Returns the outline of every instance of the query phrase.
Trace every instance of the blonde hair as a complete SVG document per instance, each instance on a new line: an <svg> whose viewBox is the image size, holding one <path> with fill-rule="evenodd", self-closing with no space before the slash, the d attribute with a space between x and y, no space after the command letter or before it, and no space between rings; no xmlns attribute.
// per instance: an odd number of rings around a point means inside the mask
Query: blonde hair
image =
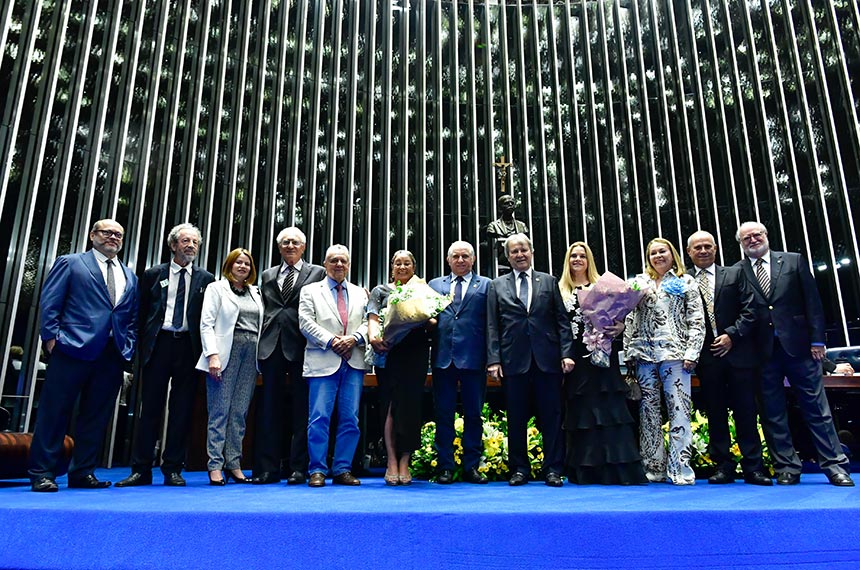
<svg viewBox="0 0 860 570"><path fill-rule="evenodd" d="M599 276L595 263L593 253L589 246L584 241L578 241L571 244L568 248L565 255L563 269L559 284L562 294L569 295L573 293L574 285L572 275L570 268L570 258L575 247L582 247L585 252L587 262L586 277L589 283L593 284L598 280Z"/></svg>
<svg viewBox="0 0 860 570"><path fill-rule="evenodd" d="M686 269L682 260L678 252L671 242L662 237L658 237L651 240L646 247L645 252L645 272L651 279L657 279L659 275L653 267L650 261L650 250L653 244L661 244L667 246L671 252L673 257L673 267L675 275L681 277L686 273Z"/></svg>

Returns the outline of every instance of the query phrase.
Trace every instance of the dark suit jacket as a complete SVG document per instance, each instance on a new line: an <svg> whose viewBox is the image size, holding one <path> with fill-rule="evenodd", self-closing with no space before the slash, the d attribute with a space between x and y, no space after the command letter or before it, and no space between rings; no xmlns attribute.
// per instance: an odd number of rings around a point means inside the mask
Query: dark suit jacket
<svg viewBox="0 0 860 570"><path fill-rule="evenodd" d="M282 264L265 270L262 275L260 289L265 309L262 329L258 349L258 359L263 360L272 355L280 338L284 357L289 361L302 362L306 341L299 329L298 312L300 290L303 285L319 281L325 277L325 271L322 267L303 262L302 266L289 297L285 303L281 297L281 292L277 282L278 275Z"/></svg>
<svg viewBox="0 0 860 570"><path fill-rule="evenodd" d="M437 368L446 368L453 365L462 370L484 370L486 365L487 311L487 297L490 284L490 279L472 273L471 281L457 310L452 302L437 318L438 324L434 332L432 364ZM431 280L428 285L440 294L447 295L453 292L455 284L451 274Z"/></svg>
<svg viewBox="0 0 860 570"><path fill-rule="evenodd" d="M543 272L532 271L532 289L531 311L527 311L517 295L516 290L514 272L495 279L490 284L487 304L488 322L487 365L501 364L504 376L527 374L533 358L542 372L561 374L561 359L565 357L574 358L574 354L570 324L558 286L556 278Z"/></svg>
<svg viewBox="0 0 860 570"><path fill-rule="evenodd" d="M119 263L125 275L126 285L115 307L111 303L106 284L93 251L83 253L66 255L56 260L43 286L40 302L41 312L40 336L44 340L56 339L55 349L80 360L91 361L97 358L112 339L125 360L129 361L133 358L137 337L138 292L137 278L125 264Z"/></svg>
<svg viewBox="0 0 860 570"><path fill-rule="evenodd" d="M760 348L755 343L756 318L753 291L740 268L714 265L715 279L714 304L714 315L718 335L726 334L732 339L732 348L724 358L732 366L739 368L750 368L758 366L762 359ZM699 362L717 357L712 356L709 349L715 338L709 324L706 324L706 335ZM689 273L694 277L699 269L692 269Z"/></svg>
<svg viewBox="0 0 860 570"><path fill-rule="evenodd" d="M170 262L166 262L152 267L146 270L140 282L140 306L139 321L140 329L138 349L139 362L142 367L148 362L154 348L157 337L163 325L167 301L168 288L165 281L169 279ZM196 358L202 351L200 336L200 314L206 286L215 280L213 274L198 266L192 264L191 280L185 311L193 351L191 357Z"/></svg>
<svg viewBox="0 0 860 570"><path fill-rule="evenodd" d="M741 268L753 289L760 344L766 356L772 354L774 334L778 337L783 348L789 355L796 357L809 355L810 348L813 343L825 344L825 323L822 305L814 279L807 263L801 255L796 253L771 251L770 295L766 297L762 291L749 259L740 260L736 266Z"/></svg>

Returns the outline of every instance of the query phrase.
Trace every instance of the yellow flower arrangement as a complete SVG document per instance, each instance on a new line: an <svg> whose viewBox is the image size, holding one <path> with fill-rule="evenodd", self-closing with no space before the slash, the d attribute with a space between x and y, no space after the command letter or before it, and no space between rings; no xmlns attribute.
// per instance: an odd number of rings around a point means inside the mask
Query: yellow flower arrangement
<svg viewBox="0 0 860 570"><path fill-rule="evenodd" d="M507 420L505 412L495 413L485 404L482 411L483 428L482 435L483 452L477 469L491 480L506 480L510 474L507 463L508 453ZM412 455L411 470L415 477L431 479L435 477L438 463L438 456L434 443L436 427L435 422L428 422L421 429L421 446ZM535 427L533 418L528 422L527 435L528 452L533 477L537 477L542 467L543 456L541 432ZM454 459L455 463L454 480L462 480L463 469L462 464L463 451L462 442L464 423L463 418L456 414L454 425L455 437L454 442Z"/></svg>
<svg viewBox="0 0 860 570"><path fill-rule="evenodd" d="M708 452L709 440L710 440L708 419L706 415L699 410L693 409L691 415L692 447L692 454L690 463L694 470L706 472L716 467L716 463L711 458ZM729 410L729 428L731 439L730 451L737 466L737 471L741 472L740 461L742 457L736 438L736 430L733 415ZM773 474L772 460L769 454L768 447L763 435L760 423L758 429L762 442L763 458L766 470ZM665 443L668 447L669 437L669 422L662 425Z"/></svg>

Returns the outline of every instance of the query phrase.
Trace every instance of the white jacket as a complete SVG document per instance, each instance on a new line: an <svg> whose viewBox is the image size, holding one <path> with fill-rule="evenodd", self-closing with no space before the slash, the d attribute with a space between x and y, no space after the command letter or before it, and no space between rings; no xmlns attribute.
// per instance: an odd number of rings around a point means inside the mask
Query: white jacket
<svg viewBox="0 0 860 570"><path fill-rule="evenodd" d="M301 289L298 313L300 330L308 340L304 353L303 376L309 378L328 376L335 373L342 363L342 358L329 348L329 344L335 336L344 334L351 335L356 333L361 336L363 343L367 344L367 326L366 307L368 299L364 289L347 282L348 308L348 325L345 333L332 293L328 286L328 278L321 281L306 285ZM364 347L357 344L352 350L348 365L355 369L364 370L366 366L364 359Z"/></svg>
<svg viewBox="0 0 860 570"><path fill-rule="evenodd" d="M209 355L218 354L222 369L226 369L229 362L233 339L234 330L239 316L239 308L236 294L231 291L228 279L221 279L208 285L205 291L202 308L200 330L202 346L202 354L196 366L197 370L209 372ZM258 286L248 286L250 296L258 306L260 326L258 328L257 343L259 340L259 331L262 327L264 309Z"/></svg>

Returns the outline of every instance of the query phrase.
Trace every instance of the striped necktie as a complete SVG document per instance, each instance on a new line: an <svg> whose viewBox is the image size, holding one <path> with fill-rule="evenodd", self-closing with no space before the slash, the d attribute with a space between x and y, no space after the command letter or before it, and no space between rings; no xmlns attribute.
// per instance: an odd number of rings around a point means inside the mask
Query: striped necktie
<svg viewBox="0 0 860 570"><path fill-rule="evenodd" d="M281 291L281 295L283 302L286 302L289 297L294 286L295 280L295 275L296 271L293 266L289 265L287 270L287 274L284 280Z"/></svg>
<svg viewBox="0 0 860 570"><path fill-rule="evenodd" d="M763 258L759 258L755 264L755 270L756 276L765 297L770 297L770 279L766 268L765 267Z"/></svg>

